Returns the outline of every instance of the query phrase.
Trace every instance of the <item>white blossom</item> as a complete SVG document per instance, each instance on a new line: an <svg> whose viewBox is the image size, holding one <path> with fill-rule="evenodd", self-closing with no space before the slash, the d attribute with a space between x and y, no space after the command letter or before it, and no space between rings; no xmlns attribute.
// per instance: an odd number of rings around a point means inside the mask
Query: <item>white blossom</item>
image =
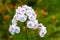
<svg viewBox="0 0 60 40"><path fill-rule="evenodd" d="M30 16L31 15L35 17L36 19L36 14L32 8L31 10L27 10L26 13L27 16Z"/></svg>
<svg viewBox="0 0 60 40"><path fill-rule="evenodd" d="M33 10L27 10L26 13L27 16L29 16L33 14L32 11Z"/></svg>
<svg viewBox="0 0 60 40"><path fill-rule="evenodd" d="M29 21L27 23L27 27L29 28L33 28L34 29L38 28L38 23L37 22Z"/></svg>
<svg viewBox="0 0 60 40"><path fill-rule="evenodd" d="M20 6L16 9L16 13L19 14L20 14L20 11L21 7Z"/></svg>
<svg viewBox="0 0 60 40"><path fill-rule="evenodd" d="M27 27L30 28L34 28L34 23L31 21L27 21Z"/></svg>
<svg viewBox="0 0 60 40"><path fill-rule="evenodd" d="M9 30L9 31L13 36L15 33L19 33L20 32L20 28L18 26L14 25L10 25Z"/></svg>
<svg viewBox="0 0 60 40"><path fill-rule="evenodd" d="M13 36L15 32L15 29L16 25L10 25L9 30L9 31Z"/></svg>
<svg viewBox="0 0 60 40"><path fill-rule="evenodd" d="M16 13L19 14L25 14L26 12L25 8L21 7L18 7L18 9L16 9Z"/></svg>
<svg viewBox="0 0 60 40"><path fill-rule="evenodd" d="M37 29L38 27L38 20L34 20L33 23L34 21L34 29Z"/></svg>
<svg viewBox="0 0 60 40"><path fill-rule="evenodd" d="M47 32L46 27L42 27L39 33L40 36L43 37L44 37Z"/></svg>
<svg viewBox="0 0 60 40"><path fill-rule="evenodd" d="M25 5L21 6L27 10L25 11L33 9L29 6Z"/></svg>
<svg viewBox="0 0 60 40"><path fill-rule="evenodd" d="M22 7L20 10L21 15L22 14L25 14L26 12L25 8Z"/></svg>
<svg viewBox="0 0 60 40"><path fill-rule="evenodd" d="M15 29L16 33L19 33L20 31L20 27L16 26Z"/></svg>
<svg viewBox="0 0 60 40"><path fill-rule="evenodd" d="M25 22L27 18L27 16L25 15L18 15L18 16L17 20L21 22Z"/></svg>
<svg viewBox="0 0 60 40"><path fill-rule="evenodd" d="M44 26L41 22L39 25L38 23L38 28L42 29Z"/></svg>
<svg viewBox="0 0 60 40"><path fill-rule="evenodd" d="M29 20L33 21L37 19L32 15L30 15L29 18Z"/></svg>
<svg viewBox="0 0 60 40"><path fill-rule="evenodd" d="M31 14L36 18L37 14L36 16L36 13Z"/></svg>
<svg viewBox="0 0 60 40"><path fill-rule="evenodd" d="M13 19L12 20L12 25L17 25L17 15L14 15Z"/></svg>
<svg viewBox="0 0 60 40"><path fill-rule="evenodd" d="M12 23L18 21L25 22L27 18L27 16L22 14L23 15L17 14L16 14L12 21Z"/></svg>

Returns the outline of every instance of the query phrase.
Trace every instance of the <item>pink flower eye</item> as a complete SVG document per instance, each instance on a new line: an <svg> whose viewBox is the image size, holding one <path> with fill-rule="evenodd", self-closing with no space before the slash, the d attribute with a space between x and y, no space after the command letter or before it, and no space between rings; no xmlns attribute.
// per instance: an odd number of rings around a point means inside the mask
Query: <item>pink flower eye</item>
<svg viewBox="0 0 60 40"><path fill-rule="evenodd" d="M38 27L42 27L40 24Z"/></svg>
<svg viewBox="0 0 60 40"><path fill-rule="evenodd" d="M22 13L18 13L16 14L20 14Z"/></svg>
<svg viewBox="0 0 60 40"><path fill-rule="evenodd" d="M30 22L29 26L33 25L31 24Z"/></svg>
<svg viewBox="0 0 60 40"><path fill-rule="evenodd" d="M24 10L21 11L24 12Z"/></svg>
<svg viewBox="0 0 60 40"><path fill-rule="evenodd" d="M33 18L32 15L31 18Z"/></svg>
<svg viewBox="0 0 60 40"><path fill-rule="evenodd" d="M13 28L12 26L12 30L15 30Z"/></svg>
<svg viewBox="0 0 60 40"><path fill-rule="evenodd" d="M42 32L42 35L44 35L44 32Z"/></svg>
<svg viewBox="0 0 60 40"><path fill-rule="evenodd" d="M26 10L27 10L27 9L26 8Z"/></svg>

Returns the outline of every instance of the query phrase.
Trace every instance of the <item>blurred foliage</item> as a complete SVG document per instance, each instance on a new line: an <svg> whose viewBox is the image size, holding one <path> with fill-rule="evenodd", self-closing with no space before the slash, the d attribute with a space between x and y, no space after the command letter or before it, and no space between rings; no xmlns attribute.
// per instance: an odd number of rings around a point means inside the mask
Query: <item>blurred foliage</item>
<svg viewBox="0 0 60 40"><path fill-rule="evenodd" d="M60 18L60 0L0 0L0 40L60 40L60 20L59 22ZM27 28L25 23L22 23L18 22L18 26L22 27L21 28L21 32L19 34L15 34L13 37L9 32L8 30L9 28L10 23L11 25L11 20L13 17L15 13L15 9L19 6L21 6L25 4L31 6L35 11L37 15L37 20L38 18L39 23L43 23L45 27L46 26L47 27L47 31L48 31L44 38L42 38L40 37L38 31L39 33L38 29L34 30L35 29L29 29Z"/></svg>

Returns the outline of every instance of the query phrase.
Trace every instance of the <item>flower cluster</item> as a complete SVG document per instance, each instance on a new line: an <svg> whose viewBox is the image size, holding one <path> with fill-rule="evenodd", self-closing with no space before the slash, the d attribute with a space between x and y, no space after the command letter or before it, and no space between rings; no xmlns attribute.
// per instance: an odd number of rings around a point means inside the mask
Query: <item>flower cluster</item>
<svg viewBox="0 0 60 40"><path fill-rule="evenodd" d="M19 33L20 32L20 28L18 26L14 25L10 25L9 31L13 36L14 34L15 33Z"/></svg>
<svg viewBox="0 0 60 40"><path fill-rule="evenodd" d="M39 36L40 35L41 37L45 37L44 36L47 32L46 27L43 26L43 24L39 24L38 27L39 28L40 28Z"/></svg>
<svg viewBox="0 0 60 40"><path fill-rule="evenodd" d="M41 29L39 33L41 37L45 37L44 36L47 32L46 27L45 27L41 24L39 24L37 18L36 20L36 15L33 9L30 7L26 5L21 6L23 7L18 7L16 10L16 12L12 20L12 25L10 25L9 31L13 36L15 32L16 33L19 33L20 32L20 28L17 26L15 25L17 25L17 21L24 22L27 20L27 27L30 28L36 29L39 28Z"/></svg>

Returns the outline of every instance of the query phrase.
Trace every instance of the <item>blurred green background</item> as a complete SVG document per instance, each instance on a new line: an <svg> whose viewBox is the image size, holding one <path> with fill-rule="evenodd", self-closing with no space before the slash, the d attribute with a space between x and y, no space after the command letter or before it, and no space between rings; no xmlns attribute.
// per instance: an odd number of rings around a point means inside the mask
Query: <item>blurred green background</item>
<svg viewBox="0 0 60 40"><path fill-rule="evenodd" d="M60 0L0 0L0 40L60 40ZM8 28L9 30L9 26L11 23L11 21L15 13L15 9L19 6L25 5L23 4L25 4L32 7L35 11L37 15L37 19L39 23L43 23L44 26L46 26L48 32L47 33L44 38L41 38L39 35L39 31L38 30L40 29L33 30L35 29L29 29L27 28L25 23L18 22L18 26L22 27L21 28L21 32L18 34L13 35L13 36L9 33Z"/></svg>

